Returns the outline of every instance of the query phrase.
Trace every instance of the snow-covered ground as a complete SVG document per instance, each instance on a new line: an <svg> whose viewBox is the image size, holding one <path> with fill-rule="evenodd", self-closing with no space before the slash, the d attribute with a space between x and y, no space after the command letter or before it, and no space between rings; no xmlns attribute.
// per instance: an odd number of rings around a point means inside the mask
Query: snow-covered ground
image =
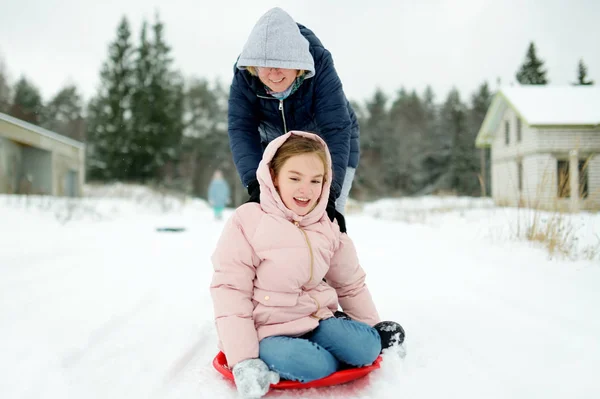
<svg viewBox="0 0 600 399"><path fill-rule="evenodd" d="M224 223L214 221L210 210L202 200L183 200L166 196L159 199L140 188L135 195L93 189L90 198L76 201L0 196L0 398L237 398L235 388L211 367L217 343L208 288L212 271L209 258ZM525 398L600 398L597 376L600 365L600 260L593 250L600 248L600 215L584 214L567 217L574 239L571 259L551 257L541 245L518 239L533 212L495 207L487 201L468 199L438 199L430 197L410 200L384 200L369 204L346 219L368 277L368 283L382 317L400 322L407 329L407 355L404 360L387 354L380 370L353 384L320 390L273 392L268 397L379 398ZM157 227L185 227L182 233L156 232ZM552 215L537 215L542 222Z"/></svg>

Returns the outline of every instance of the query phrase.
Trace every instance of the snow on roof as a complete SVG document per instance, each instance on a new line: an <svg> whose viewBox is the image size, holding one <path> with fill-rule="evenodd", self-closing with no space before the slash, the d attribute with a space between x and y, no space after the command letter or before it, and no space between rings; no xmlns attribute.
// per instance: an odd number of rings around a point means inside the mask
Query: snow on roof
<svg viewBox="0 0 600 399"><path fill-rule="evenodd" d="M475 144L480 148L491 146L495 134L507 108L512 108L529 126L585 126L600 127L600 87L594 86L548 86L542 85L538 86L528 85L501 88L494 97L478 133Z"/></svg>
<svg viewBox="0 0 600 399"><path fill-rule="evenodd" d="M0 113L0 120L13 124L20 127L34 132L38 134L46 137L63 143L81 149L85 147L84 143L74 140L70 138L51 131L3 113Z"/></svg>
<svg viewBox="0 0 600 399"><path fill-rule="evenodd" d="M520 116L530 125L600 125L600 87L596 86L529 86L508 87L500 89L500 92Z"/></svg>

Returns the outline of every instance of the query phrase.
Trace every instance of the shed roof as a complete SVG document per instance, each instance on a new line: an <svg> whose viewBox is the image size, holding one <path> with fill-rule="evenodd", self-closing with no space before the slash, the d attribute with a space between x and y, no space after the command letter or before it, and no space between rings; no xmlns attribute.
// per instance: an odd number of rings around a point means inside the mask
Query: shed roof
<svg viewBox="0 0 600 399"><path fill-rule="evenodd" d="M53 140L55 140L67 145L78 148L83 149L85 148L85 144L70 138L51 131L38 126L3 113L0 113L0 120L7 122L25 129L29 130Z"/></svg>

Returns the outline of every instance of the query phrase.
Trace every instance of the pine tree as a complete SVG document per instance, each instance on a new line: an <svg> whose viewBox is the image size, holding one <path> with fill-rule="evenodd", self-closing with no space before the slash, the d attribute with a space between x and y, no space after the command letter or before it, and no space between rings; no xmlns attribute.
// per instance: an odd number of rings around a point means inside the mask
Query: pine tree
<svg viewBox="0 0 600 399"><path fill-rule="evenodd" d="M379 152L383 146L382 140L386 134L387 128L387 121L388 117L387 110L387 96L379 89L377 89L374 94L373 99L366 104L366 116L364 125L364 129L369 132L365 135L361 134L361 146L364 149Z"/></svg>
<svg viewBox="0 0 600 399"><path fill-rule="evenodd" d="M383 157L386 164L386 181L388 186L393 192L413 194L423 186L423 181L426 177L420 174L422 158L417 155L423 153L424 145L423 141L427 133L427 118L426 109L418 95L414 90L410 93L402 87L389 112L391 134L386 139Z"/></svg>
<svg viewBox="0 0 600 399"><path fill-rule="evenodd" d="M43 119L41 125L50 130L80 141L85 141L85 131L84 122L82 114L82 99L75 85L68 85L59 91L46 105L43 112Z"/></svg>
<svg viewBox="0 0 600 399"><path fill-rule="evenodd" d="M578 74L577 83L574 85L593 85L595 81L587 80L587 68L582 59L581 59L578 64Z"/></svg>
<svg viewBox="0 0 600 399"><path fill-rule="evenodd" d="M383 157L383 150L386 144L386 138L389 134L389 118L387 108L387 96L378 88L374 94L372 99L367 101L365 107L364 119L360 125L361 131L361 138L360 142L361 150L361 157L360 161L361 165L357 172L353 186L353 191L356 195L361 196L371 195L372 196L382 195L387 192L384 183L384 173L382 173Z"/></svg>
<svg viewBox="0 0 600 399"><path fill-rule="evenodd" d="M108 60L103 65L100 76L100 87L98 93L90 102L88 113L88 163L89 175L91 179L111 180L122 180L128 176L131 162L130 150L131 146L131 95L134 85L133 54L134 50L131 41L131 34L128 21L124 16L117 29L117 37L114 42L110 44Z"/></svg>
<svg viewBox="0 0 600 399"><path fill-rule="evenodd" d="M151 96L151 92L150 88L153 77L153 61L152 46L148 38L148 25L146 21L143 21L141 29L139 44L135 51L135 64L134 71L135 85L132 91L131 98L131 145L130 149L131 167L128 171L127 179L136 181L141 180L145 180L149 178L148 170L153 168L151 165L154 151L149 149L148 142L150 138L150 134L152 113L156 110L152 108L154 100Z"/></svg>
<svg viewBox="0 0 600 399"><path fill-rule="evenodd" d="M30 83L25 77L21 77L14 87L14 97L9 112L13 116L22 120L38 125L43 107L42 97L37 87Z"/></svg>
<svg viewBox="0 0 600 399"><path fill-rule="evenodd" d="M2 58L0 58L0 112L4 113L9 112L11 103L11 86L10 88L8 73L5 66L4 62Z"/></svg>
<svg viewBox="0 0 600 399"><path fill-rule="evenodd" d="M450 189L462 194L472 194L472 187L478 187L477 171L478 163L473 161L473 153L475 152L474 139L471 141L468 133L467 120L467 110L465 106L462 102L458 90L454 88L450 92L442 108L441 114L444 128L448 133L452 141L447 175L444 178L444 183L440 188Z"/></svg>
<svg viewBox="0 0 600 399"><path fill-rule="evenodd" d="M133 117L134 139L133 147L135 152L133 160L135 166L132 171L132 178L143 181L155 179L160 180L164 177L170 177L167 169L172 168L179 158L181 140L184 127L183 122L183 80L180 75L172 66L173 61L170 56L171 49L166 43L164 37L164 26L157 16L156 21L152 27L152 40L146 40L146 24L142 27L141 41L136 62L136 71L137 83L133 96Z"/></svg>
<svg viewBox="0 0 600 399"><path fill-rule="evenodd" d="M525 85L544 85L548 83L546 76L547 71L542 68L544 63L537 57L535 44L531 42L528 49L525 60L519 70L516 74L516 78L519 83Z"/></svg>
<svg viewBox="0 0 600 399"><path fill-rule="evenodd" d="M182 153L185 161L188 178L192 181L193 192L198 195L205 196L209 181L215 169L220 169L224 174L227 180L239 183L232 185L233 198L238 198L242 193L241 188L245 196L245 190L242 186L233 162L229 147L229 141L227 133L227 93L218 82L212 87L206 79L193 79L189 84L185 92L185 130Z"/></svg>
<svg viewBox="0 0 600 399"><path fill-rule="evenodd" d="M476 93L472 95L471 101L471 105L468 116L468 127L469 135L468 140L475 141L484 119L492 100L492 95L489 89L487 82L484 82L479 88ZM482 177L485 183L486 192L489 193L491 181L490 174L490 150L486 148L478 150L480 158L483 150L486 161L485 170L481 171L481 157L479 163L478 174ZM469 190L474 192L474 187L469 184ZM472 160L474 167L475 161L475 156ZM472 183L470 179L468 183Z"/></svg>
<svg viewBox="0 0 600 399"><path fill-rule="evenodd" d="M420 195L430 194L434 192L438 189L437 184L440 178L447 172L450 146L450 142L446 138L444 134L445 130L441 128L439 117L439 108L435 103L435 95L431 87L427 86L422 95L422 104L424 115L424 120L425 126L424 135L420 143L419 153L414 155L415 159L419 166L413 176L415 183L415 187Z"/></svg>
<svg viewBox="0 0 600 399"><path fill-rule="evenodd" d="M185 92L185 112L186 116L185 121L185 135L188 137L202 138L207 137L218 130L223 130L223 123L227 121L223 114L226 110L223 109L223 105L220 98L223 94L221 93L222 89L218 86L213 90L207 80L203 79L193 79L190 83L188 88Z"/></svg>

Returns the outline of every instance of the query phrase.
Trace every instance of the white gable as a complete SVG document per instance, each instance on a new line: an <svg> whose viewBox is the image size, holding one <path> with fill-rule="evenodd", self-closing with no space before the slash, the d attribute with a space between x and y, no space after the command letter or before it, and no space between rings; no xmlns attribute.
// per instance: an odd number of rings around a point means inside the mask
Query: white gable
<svg viewBox="0 0 600 399"><path fill-rule="evenodd" d="M600 87L594 86L519 86L503 88L499 91L515 110L530 125L600 125Z"/></svg>

